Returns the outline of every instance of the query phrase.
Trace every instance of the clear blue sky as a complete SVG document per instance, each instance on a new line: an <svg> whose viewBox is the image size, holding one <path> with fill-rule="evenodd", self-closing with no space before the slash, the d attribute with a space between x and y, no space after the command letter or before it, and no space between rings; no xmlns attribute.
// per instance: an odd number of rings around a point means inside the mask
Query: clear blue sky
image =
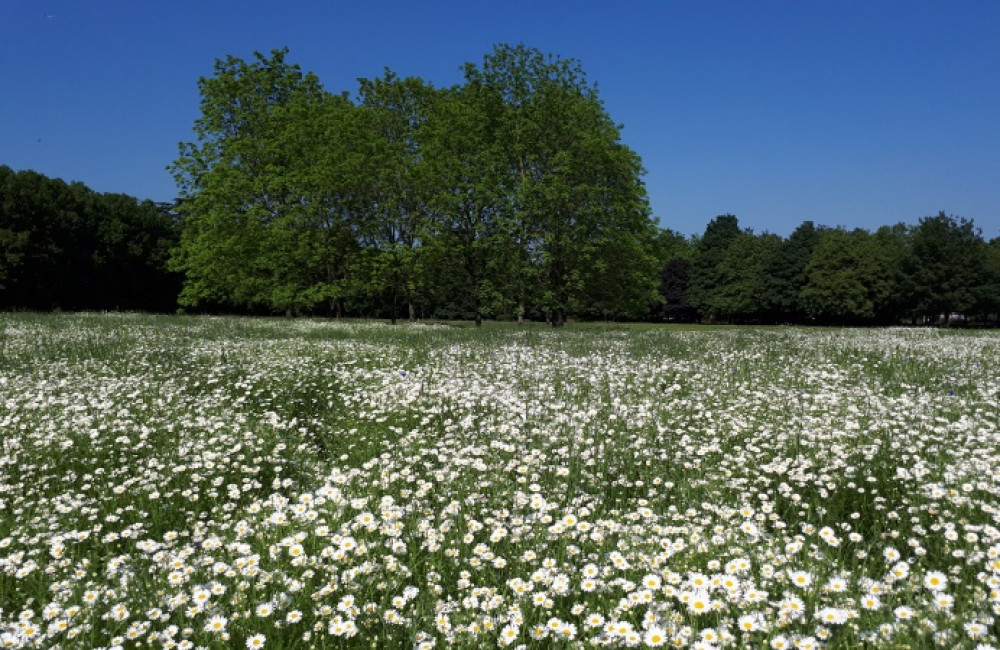
<svg viewBox="0 0 1000 650"><path fill-rule="evenodd" d="M120 192L156 200L172 200L177 190L165 168L177 155L178 142L193 139L191 127L198 114L197 79L212 74L215 59L289 46L289 60L317 74L328 91L356 91L356 78L378 76L385 67L446 87L460 82L463 62L478 61L498 43L524 44L580 61L615 121L624 125L623 140L643 157L652 209L663 225L686 234L700 233L716 214L735 213L744 227L786 235L802 221L869 228L944 212L974 219L988 238L1000 235L1000 0L685 0L517 0L415 1L107 0L0 0L0 164L84 183L100 192Z"/></svg>

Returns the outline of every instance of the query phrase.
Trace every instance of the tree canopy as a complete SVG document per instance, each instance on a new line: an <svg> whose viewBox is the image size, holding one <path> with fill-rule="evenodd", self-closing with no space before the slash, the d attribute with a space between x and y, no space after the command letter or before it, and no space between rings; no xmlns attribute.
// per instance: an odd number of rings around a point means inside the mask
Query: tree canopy
<svg viewBox="0 0 1000 650"><path fill-rule="evenodd" d="M171 264L187 278L179 302L190 307L212 302L242 308L311 313L358 310L395 317L405 303L409 318L441 306L462 315L523 317L527 312L561 326L568 314L643 315L655 297L654 226L641 178L643 171L639 157L621 142L619 131L576 61L547 56L528 47L501 45L477 64L466 64L464 85L443 89L387 71L380 79L361 80L356 97L325 92L316 77L287 62L285 49L247 61L230 57L216 63L215 76L200 80L202 116L194 123L197 142L184 144L172 168L181 189L182 235Z"/></svg>

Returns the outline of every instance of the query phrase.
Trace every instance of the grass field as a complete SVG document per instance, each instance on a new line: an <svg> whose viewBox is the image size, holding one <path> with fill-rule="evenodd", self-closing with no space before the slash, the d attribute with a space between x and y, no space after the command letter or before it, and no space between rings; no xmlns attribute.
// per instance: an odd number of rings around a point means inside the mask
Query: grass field
<svg viewBox="0 0 1000 650"><path fill-rule="evenodd" d="M480 330L442 326L229 318L3 314L0 322L0 647L125 648L687 647L692 648L996 648L1000 634L1000 339L999 334L909 330L735 329L585 326L565 330L490 324Z"/></svg>

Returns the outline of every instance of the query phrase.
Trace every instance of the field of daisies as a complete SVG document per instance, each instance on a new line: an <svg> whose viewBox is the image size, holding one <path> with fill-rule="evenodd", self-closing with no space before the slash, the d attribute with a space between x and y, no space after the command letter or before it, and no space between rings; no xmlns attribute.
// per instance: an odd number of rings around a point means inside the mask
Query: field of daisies
<svg viewBox="0 0 1000 650"><path fill-rule="evenodd" d="M484 328L239 318L1 314L0 324L0 648L471 648L626 647L727 648L998 648L1000 635L1000 334L912 330L745 329L579 326L562 331L490 323Z"/></svg>

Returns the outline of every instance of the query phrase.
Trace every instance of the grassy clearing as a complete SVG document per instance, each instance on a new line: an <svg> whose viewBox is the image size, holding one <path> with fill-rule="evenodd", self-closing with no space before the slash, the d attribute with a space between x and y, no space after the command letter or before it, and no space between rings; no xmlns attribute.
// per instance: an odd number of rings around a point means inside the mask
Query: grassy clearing
<svg viewBox="0 0 1000 650"><path fill-rule="evenodd" d="M481 330L445 326L88 314L82 315L0 315L0 645L15 647L287 648L553 646L742 648L995 647L1000 609L1000 336L920 330L719 329L590 325L555 332L542 327L491 324Z"/></svg>

